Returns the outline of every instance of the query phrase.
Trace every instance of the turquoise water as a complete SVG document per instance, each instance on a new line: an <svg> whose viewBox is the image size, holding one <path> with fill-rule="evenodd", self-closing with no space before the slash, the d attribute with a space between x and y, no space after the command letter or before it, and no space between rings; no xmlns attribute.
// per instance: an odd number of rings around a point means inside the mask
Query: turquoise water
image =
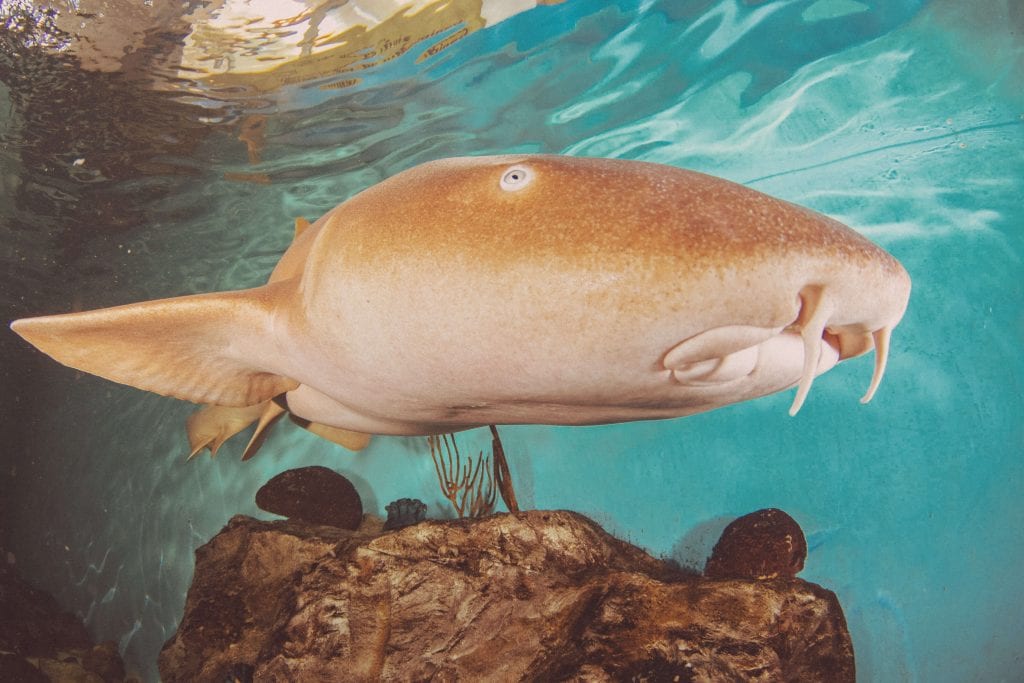
<svg viewBox="0 0 1024 683"><path fill-rule="evenodd" d="M3 298L15 316L260 284L288 243L295 215L314 218L357 191L416 163L445 156L530 151L642 159L709 172L832 215L872 238L901 260L915 282L910 307L894 338L887 378L871 405L857 403L871 375L871 358L853 359L817 380L800 415L788 418L789 393L678 420L590 428L506 427L502 432L523 507L577 509L649 551L698 567L723 526L737 515L770 505L790 512L808 533L810 551L803 577L835 590L847 613L861 681L1021 681L1024 600L1018 574L1024 563L1024 203L1024 16L1012 0L981 3L839 0L760 2L574 2L539 8L466 36L431 60L396 59L344 92L294 86L257 101L206 102L204 109L142 94L112 114L125 122L117 150L51 146L40 162L32 131L52 120L17 95L25 81L0 78L2 152ZM315 463L333 467L354 480L371 512L400 497L420 497L437 517L447 513L423 439L380 438L355 455L281 424L254 461L237 460L244 443L229 443L217 458L184 462L186 406L45 363L4 338L17 387L7 407L6 541L21 571L84 617L94 636L118 640L129 666L153 678L156 652L177 627L196 549L237 512L261 516L252 499L258 486L282 470ZM251 110L269 116L261 163L251 166L232 122ZM129 124L160 131L150 149L132 150ZM265 173L271 184L233 182L224 173ZM459 436L465 450L489 445L488 434ZM79 112L81 125L102 114L94 101ZM122 154L95 172L92 154ZM101 83L113 93L138 86L114 79Z"/></svg>

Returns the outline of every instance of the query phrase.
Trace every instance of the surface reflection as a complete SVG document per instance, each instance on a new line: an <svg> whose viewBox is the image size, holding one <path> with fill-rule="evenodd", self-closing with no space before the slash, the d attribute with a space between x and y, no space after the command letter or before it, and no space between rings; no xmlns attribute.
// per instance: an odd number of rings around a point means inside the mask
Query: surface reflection
<svg viewBox="0 0 1024 683"><path fill-rule="evenodd" d="M4 12L46 27L33 42L46 49L72 55L86 71L146 74L157 87L228 99L274 92L282 86L311 83L328 90L350 87L362 82L361 74L413 51L417 62L433 57L468 34L544 4L557 4L565 0L217 0L206 2L96 0L32 3L14 0Z"/></svg>

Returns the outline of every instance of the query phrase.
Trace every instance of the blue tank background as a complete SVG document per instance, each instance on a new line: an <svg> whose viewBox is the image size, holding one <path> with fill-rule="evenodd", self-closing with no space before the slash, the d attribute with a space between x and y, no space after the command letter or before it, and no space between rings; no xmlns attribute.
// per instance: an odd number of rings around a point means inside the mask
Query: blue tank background
<svg viewBox="0 0 1024 683"><path fill-rule="evenodd" d="M353 193L415 163L444 156L524 151L643 159L709 172L832 215L866 234L901 259L914 281L910 308L893 338L888 374L872 404L857 404L871 376L871 357L849 361L817 380L800 415L788 418L789 392L686 419L588 428L508 427L501 430L523 507L576 509L653 553L699 567L719 532L734 517L769 505L787 510L808 534L810 551L803 577L836 591L847 614L861 681L1021 681L1024 602L1019 575L1024 563L1024 236L1024 17L1012 0L977 3L832 0L747 3L735 2L573 2L534 10L467 37L425 65L410 54L373 75L352 95L295 88L289 109L272 116L262 170L276 177L270 186L226 182L223 173L251 171L232 133L213 135L193 162L201 173L147 208L147 229L89 246L92 258L109 264L119 275L89 306L260 284L290 239L294 216L314 218ZM187 462L183 422L191 407L43 363L28 455L18 462L14 548L20 570L82 615L95 636L119 640L128 664L155 678L154 657L178 624L195 551L237 513L264 516L252 502L257 487L279 471L317 463L353 478L371 512L400 497L424 498L434 516L446 514L424 439L380 438L358 455L281 424L254 461L238 462L243 443L230 443L217 458ZM464 450L489 447L483 430L459 437Z"/></svg>

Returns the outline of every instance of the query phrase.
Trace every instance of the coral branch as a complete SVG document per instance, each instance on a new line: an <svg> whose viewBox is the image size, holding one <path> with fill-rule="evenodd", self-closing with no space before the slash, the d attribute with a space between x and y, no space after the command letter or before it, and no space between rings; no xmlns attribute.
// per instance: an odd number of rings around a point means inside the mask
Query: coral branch
<svg viewBox="0 0 1024 683"><path fill-rule="evenodd" d="M501 440L495 425L489 425L492 436L493 470L493 478L504 502L509 512L518 512L519 508L513 486L510 472Z"/></svg>
<svg viewBox="0 0 1024 683"><path fill-rule="evenodd" d="M468 457L464 464L454 435L444 435L427 437L438 480L443 494L452 504L459 518L467 516L480 517L493 513L496 498L495 481L490 475L489 460L480 453L474 462L473 457Z"/></svg>

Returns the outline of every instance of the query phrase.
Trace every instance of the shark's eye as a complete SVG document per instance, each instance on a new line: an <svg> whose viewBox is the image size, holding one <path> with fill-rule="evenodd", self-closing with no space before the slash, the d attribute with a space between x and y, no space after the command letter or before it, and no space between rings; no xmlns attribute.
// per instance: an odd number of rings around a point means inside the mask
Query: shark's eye
<svg viewBox="0 0 1024 683"><path fill-rule="evenodd" d="M529 184L532 179L532 173L525 167L518 166L508 169L502 177L500 185L503 190L510 191L517 191Z"/></svg>

